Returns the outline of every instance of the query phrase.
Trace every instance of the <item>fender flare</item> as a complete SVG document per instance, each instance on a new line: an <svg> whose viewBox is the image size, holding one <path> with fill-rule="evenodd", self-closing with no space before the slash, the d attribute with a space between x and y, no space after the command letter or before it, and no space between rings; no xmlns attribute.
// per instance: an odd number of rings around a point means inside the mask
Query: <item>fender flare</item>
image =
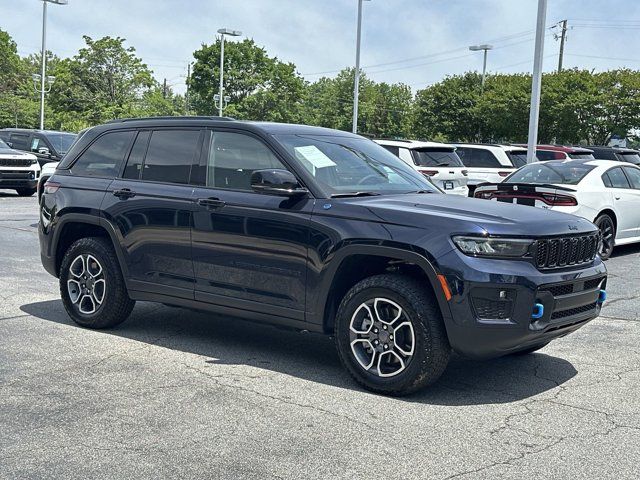
<svg viewBox="0 0 640 480"><path fill-rule="evenodd" d="M422 254L418 252L390 246L357 244L344 246L335 252L329 263L319 288L318 302L315 311L317 312L316 321L324 326L327 303L336 274L345 260L353 255L365 255L392 258L419 266L428 278L446 324L451 320L452 316L448 301L446 299L437 276L438 272L434 264L434 260L427 257L428 253Z"/></svg>
<svg viewBox="0 0 640 480"><path fill-rule="evenodd" d="M115 228L110 222L103 218L88 214L78 213L68 213L60 217L56 223L50 248L49 255L55 258L56 272L59 276L59 260L57 257L57 252L60 239L66 225L72 223L80 223L92 225L100 227L104 229L112 243L125 282L128 287L128 279L129 277L127 265L123 255Z"/></svg>

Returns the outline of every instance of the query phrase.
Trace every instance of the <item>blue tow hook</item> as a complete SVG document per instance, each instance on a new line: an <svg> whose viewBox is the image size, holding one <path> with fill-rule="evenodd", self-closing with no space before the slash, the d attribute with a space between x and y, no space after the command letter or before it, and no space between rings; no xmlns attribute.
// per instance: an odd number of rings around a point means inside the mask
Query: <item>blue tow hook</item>
<svg viewBox="0 0 640 480"><path fill-rule="evenodd" d="M532 318L535 319L539 319L543 317L544 313L544 305L540 303L535 303L533 309Z"/></svg>
<svg viewBox="0 0 640 480"><path fill-rule="evenodd" d="M607 294L606 290L601 289L599 293L598 301L596 301L600 304L602 304L606 301L607 297Z"/></svg>

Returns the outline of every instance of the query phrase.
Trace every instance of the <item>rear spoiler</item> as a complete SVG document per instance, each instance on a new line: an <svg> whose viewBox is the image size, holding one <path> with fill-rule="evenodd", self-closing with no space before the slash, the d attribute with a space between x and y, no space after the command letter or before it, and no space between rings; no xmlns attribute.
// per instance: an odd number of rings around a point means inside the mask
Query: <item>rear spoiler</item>
<svg viewBox="0 0 640 480"><path fill-rule="evenodd" d="M537 187L551 189L566 191L571 192L577 192L578 189L564 186L560 186L552 184L516 183L498 183L482 182L484 183L477 184L477 188L484 187L494 187L498 189L502 186L513 187L513 186L530 188L531 187Z"/></svg>

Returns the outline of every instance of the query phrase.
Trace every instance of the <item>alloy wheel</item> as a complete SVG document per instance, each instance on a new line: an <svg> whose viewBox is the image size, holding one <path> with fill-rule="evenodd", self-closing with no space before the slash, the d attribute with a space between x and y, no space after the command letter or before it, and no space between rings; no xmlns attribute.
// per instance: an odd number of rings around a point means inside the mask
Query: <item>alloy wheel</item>
<svg viewBox="0 0 640 480"><path fill-rule="evenodd" d="M598 227L600 231L601 235L601 240L600 247L599 251L600 255L606 258L610 255L614 247L615 227L612 220L608 217L604 216L598 223Z"/></svg>
<svg viewBox="0 0 640 480"><path fill-rule="evenodd" d="M366 301L357 308L352 316L350 323L350 346L355 359L364 370L379 377L392 377L398 375L407 368L413 356L416 345L416 337L414 332L413 325L400 305L388 299L378 297Z"/></svg>
<svg viewBox="0 0 640 480"><path fill-rule="evenodd" d="M70 300L80 314L87 315L94 314L102 304L105 297L106 287L106 282L104 276L104 271L99 261L92 254L81 254L74 259L69 268L69 272L67 282L67 288Z"/></svg>

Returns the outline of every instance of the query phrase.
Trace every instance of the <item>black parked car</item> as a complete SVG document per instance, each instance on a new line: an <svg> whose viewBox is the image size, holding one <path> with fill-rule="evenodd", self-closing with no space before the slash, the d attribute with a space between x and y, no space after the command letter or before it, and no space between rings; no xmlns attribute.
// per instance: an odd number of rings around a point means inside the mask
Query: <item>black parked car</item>
<svg viewBox="0 0 640 480"><path fill-rule="evenodd" d="M637 165L640 165L640 151L631 149L619 147L595 146L589 146L588 149L592 150L595 159L620 161L630 163Z"/></svg>
<svg viewBox="0 0 640 480"><path fill-rule="evenodd" d="M0 138L13 149L32 153L36 156L41 167L48 162L57 162L65 155L75 140L77 135L73 133L44 130L37 130L13 128L0 129Z"/></svg>
<svg viewBox="0 0 640 480"><path fill-rule="evenodd" d="M561 213L440 194L423 176L372 141L353 134L316 127L239 121L213 117L123 120L92 128L74 145L44 188L39 229L42 263L49 272L60 279L62 300L69 315L80 325L92 328L111 328L128 318L136 300L160 302L334 335L341 360L356 381L370 390L392 394L405 394L435 381L444 371L452 349L468 357L481 358L536 351L554 339L574 331L598 315L605 297L606 269L597 255L599 232L591 222Z"/></svg>

